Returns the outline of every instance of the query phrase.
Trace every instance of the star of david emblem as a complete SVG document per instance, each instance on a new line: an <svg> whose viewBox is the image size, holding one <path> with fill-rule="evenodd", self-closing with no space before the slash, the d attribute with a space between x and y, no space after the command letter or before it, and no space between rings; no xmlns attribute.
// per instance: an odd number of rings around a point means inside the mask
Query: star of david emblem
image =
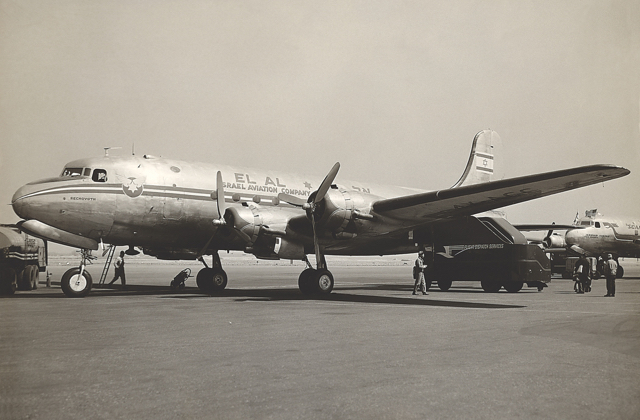
<svg viewBox="0 0 640 420"><path fill-rule="evenodd" d="M311 189L312 187L310 183L305 181L304 184L307 189Z"/></svg>
<svg viewBox="0 0 640 420"><path fill-rule="evenodd" d="M139 184L135 182L136 178L135 177L131 177L127 179L129 179L129 183L124 183L122 184L123 192L128 196L133 198L137 197L141 195L144 189L142 184Z"/></svg>
<svg viewBox="0 0 640 420"><path fill-rule="evenodd" d="M485 159L483 161L483 166L487 167L486 166L488 165L488 161L489 160Z"/></svg>

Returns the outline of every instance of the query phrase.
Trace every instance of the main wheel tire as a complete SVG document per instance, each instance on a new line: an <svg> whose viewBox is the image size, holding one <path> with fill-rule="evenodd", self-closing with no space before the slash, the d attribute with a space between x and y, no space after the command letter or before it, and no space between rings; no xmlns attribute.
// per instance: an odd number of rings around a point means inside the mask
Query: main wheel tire
<svg viewBox="0 0 640 420"><path fill-rule="evenodd" d="M212 280L212 291L217 292L221 291L225 289L227 285L228 279L226 272L220 268L215 268L213 273Z"/></svg>
<svg viewBox="0 0 640 420"><path fill-rule="evenodd" d="M334 279L330 271L325 269L316 270L313 274L312 279L313 288L315 292L322 295L331 293L334 286Z"/></svg>
<svg viewBox="0 0 640 420"><path fill-rule="evenodd" d="M623 278L624 274L624 268L622 266L618 266L617 269L616 274L616 278Z"/></svg>
<svg viewBox="0 0 640 420"><path fill-rule="evenodd" d="M196 283L198 287L202 292L209 293L213 290L213 268L202 268L198 273L196 277Z"/></svg>
<svg viewBox="0 0 640 420"><path fill-rule="evenodd" d="M438 286L441 291L448 291L450 288L452 284L452 281L447 279L441 279L437 281Z"/></svg>
<svg viewBox="0 0 640 420"><path fill-rule="evenodd" d="M85 297L91 291L92 285L92 277L85 269L80 277L80 268L75 267L69 270L64 273L61 280L61 287L65 295L69 297Z"/></svg>
<svg viewBox="0 0 640 420"><path fill-rule="evenodd" d="M299 288L302 294L308 295L313 293L314 290L312 280L313 282L313 275L315 270L310 268L306 268L300 275L298 281Z"/></svg>
<svg viewBox="0 0 640 420"><path fill-rule="evenodd" d="M9 295L13 295L17 288L17 276L16 272L13 268L6 266L0 266L0 294Z"/></svg>
<svg viewBox="0 0 640 420"><path fill-rule="evenodd" d="M504 282L503 286L507 292L512 293L516 293L520 291L523 287L523 283L521 282Z"/></svg>
<svg viewBox="0 0 640 420"><path fill-rule="evenodd" d="M484 291L490 293L496 293L499 291L502 286L499 282L495 281L487 280L482 280L481 282L481 286Z"/></svg>
<svg viewBox="0 0 640 420"><path fill-rule="evenodd" d="M223 290L226 286L228 281L226 272L220 268L202 268L198 273L196 277L196 283L200 290L206 293L212 293Z"/></svg>

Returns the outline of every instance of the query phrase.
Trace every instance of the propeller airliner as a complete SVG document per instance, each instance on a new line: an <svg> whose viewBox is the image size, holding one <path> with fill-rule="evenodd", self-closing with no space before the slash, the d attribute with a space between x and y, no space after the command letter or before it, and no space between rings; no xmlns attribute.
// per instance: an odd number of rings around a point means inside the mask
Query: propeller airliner
<svg viewBox="0 0 640 420"><path fill-rule="evenodd" d="M219 291L227 286L227 274L222 268L218 251L237 250L252 254L258 258L304 260L308 265L298 278L299 289L306 294L328 294L334 288L334 278L327 266L325 255L379 255L413 253L426 247L460 244L460 234L448 235L450 230L471 220L479 213L615 179L630 174L628 169L611 165L591 165L514 178L491 181L493 170L493 145L500 139L495 131L483 130L475 136L467 165L461 178L449 189L430 191L341 180L335 183L340 166L337 162L320 183L318 177L289 174L279 170L260 170L207 163L188 162L148 156L108 156L76 160L66 164L59 176L26 184L13 194L12 205L15 213L23 219L19 224L24 231L41 238L82 249L81 265L65 272L61 281L62 289L68 296L82 297L91 291L92 278L85 268L86 259L103 243L142 249L144 253L162 259L200 260L204 265L195 278L198 287L207 294ZM211 267L203 258L212 255ZM307 259L315 254L315 266Z"/></svg>
<svg viewBox="0 0 640 420"><path fill-rule="evenodd" d="M617 275L620 279L624 274L624 270L618 259L622 257L631 257L640 258L640 219L605 217L594 209L585 212L585 216L581 218L576 217L572 225L545 225L541 224L519 225L513 225L518 229L523 231L548 230L547 236L540 242L546 252L558 257L576 256L583 255L596 258L602 261L609 253L618 263L618 270ZM564 236L553 233L558 230L566 230ZM568 278L572 273L563 273ZM602 268L599 264L598 268L600 272Z"/></svg>

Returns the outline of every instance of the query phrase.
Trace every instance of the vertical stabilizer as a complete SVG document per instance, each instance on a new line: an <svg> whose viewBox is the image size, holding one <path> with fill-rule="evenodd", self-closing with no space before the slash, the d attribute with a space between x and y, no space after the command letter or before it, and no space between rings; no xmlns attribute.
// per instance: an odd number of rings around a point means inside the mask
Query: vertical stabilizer
<svg viewBox="0 0 640 420"><path fill-rule="evenodd" d="M499 136L495 131L489 130L484 130L477 133L473 141L471 151L467 165L461 177L452 188L488 182L494 179L494 154L498 151L496 150L501 144L501 140Z"/></svg>

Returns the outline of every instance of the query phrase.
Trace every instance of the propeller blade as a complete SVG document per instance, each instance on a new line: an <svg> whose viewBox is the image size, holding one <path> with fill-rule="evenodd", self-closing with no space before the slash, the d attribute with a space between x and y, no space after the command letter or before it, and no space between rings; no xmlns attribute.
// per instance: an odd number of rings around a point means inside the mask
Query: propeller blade
<svg viewBox="0 0 640 420"><path fill-rule="evenodd" d="M283 201L289 204L300 207L301 207L308 202L307 201L303 199L289 194L283 193L279 193L277 197L279 201Z"/></svg>
<svg viewBox="0 0 640 420"><path fill-rule="evenodd" d="M314 201L316 204L323 200L327 192L331 186L338 172L341 164L337 162L330 171L327 175L318 189Z"/></svg>
<svg viewBox="0 0 640 420"><path fill-rule="evenodd" d="M216 196L218 214L220 219L222 219L225 212L225 199L223 186L222 175L220 171L217 172L216 188L216 192L217 198Z"/></svg>

